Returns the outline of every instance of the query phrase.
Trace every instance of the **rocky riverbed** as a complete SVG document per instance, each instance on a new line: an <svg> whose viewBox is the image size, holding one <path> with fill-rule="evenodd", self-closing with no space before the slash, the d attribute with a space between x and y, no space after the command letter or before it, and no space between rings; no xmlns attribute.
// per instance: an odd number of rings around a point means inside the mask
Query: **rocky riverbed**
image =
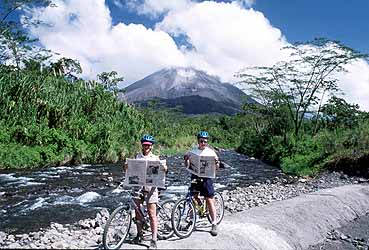
<svg viewBox="0 0 369 250"><path fill-rule="evenodd" d="M316 191L322 189L357 183L368 183L367 179L350 176L334 172L332 173L325 173L318 177L313 179L309 178L300 178L288 176L282 177L276 177L261 183L256 182L251 185L221 191L224 199L226 212L224 216L254 207L268 204L274 201L283 200L307 193ZM102 209L97 213L95 218L84 219L72 224L67 224L51 223L49 227L41 229L37 231L24 234L10 234L0 231L0 248L46 248L63 249L100 248L102 237L103 229L110 212L106 209ZM339 241L349 242L350 246L357 247L357 249L368 249L369 233L365 234L369 229L369 223L362 222L363 226L350 234L339 231L332 231L327 236L327 242L332 237ZM337 249L335 248L311 248L311 250L320 249ZM362 219L358 218L358 223Z"/></svg>

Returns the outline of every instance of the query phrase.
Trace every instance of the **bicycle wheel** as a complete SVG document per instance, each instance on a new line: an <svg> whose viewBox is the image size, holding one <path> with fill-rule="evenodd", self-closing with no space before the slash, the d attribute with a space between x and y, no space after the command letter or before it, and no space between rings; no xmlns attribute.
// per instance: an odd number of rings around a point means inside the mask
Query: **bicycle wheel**
<svg viewBox="0 0 369 250"><path fill-rule="evenodd" d="M195 227L196 221L196 213L195 208L191 200L184 198L182 199L178 200L173 209L171 217L172 227L176 235L181 238L185 238L189 237L192 233Z"/></svg>
<svg viewBox="0 0 369 250"><path fill-rule="evenodd" d="M218 225L220 224L223 219L224 215L224 202L223 198L219 192L215 192L214 196L214 200L216 211L216 220ZM212 220L210 216L209 212L207 212L207 217L209 222L212 223ZM208 210L208 207L207 208Z"/></svg>
<svg viewBox="0 0 369 250"><path fill-rule="evenodd" d="M167 200L157 206L158 229L158 238L162 240L170 238L174 233L173 228L172 230L171 216L172 210L174 206L177 203L173 200Z"/></svg>
<svg viewBox="0 0 369 250"><path fill-rule="evenodd" d="M114 250L120 248L124 241L129 231L131 224L131 209L126 206L121 206L116 208L111 215L108 220L105 226L103 234L103 244L105 249Z"/></svg>

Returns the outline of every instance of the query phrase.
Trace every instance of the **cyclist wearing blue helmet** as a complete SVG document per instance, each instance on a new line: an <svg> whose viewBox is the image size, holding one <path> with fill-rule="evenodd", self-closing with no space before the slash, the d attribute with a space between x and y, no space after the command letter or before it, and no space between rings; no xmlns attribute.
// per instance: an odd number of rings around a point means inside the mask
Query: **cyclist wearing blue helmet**
<svg viewBox="0 0 369 250"><path fill-rule="evenodd" d="M137 197L135 197L135 201L138 207L146 200L147 207L148 213L150 220L150 225L152 233L152 239L150 245L150 249L157 249L157 239L158 225L158 221L156 213L156 205L159 201L158 194L158 190L156 187L152 187L144 186L144 187L137 189ZM159 156L153 154L152 150L155 140L153 136L147 134L142 137L140 141L142 146L141 152L136 155L136 159L159 160ZM142 242L143 238L143 233L142 222L143 218L139 218L141 213L137 212L136 211L137 219L136 223L137 227L137 235L133 241L138 244ZM165 166L165 171L167 171L167 166ZM125 169L128 167L125 165Z"/></svg>
<svg viewBox="0 0 369 250"><path fill-rule="evenodd" d="M190 186L191 191L196 192L196 191L200 193L200 195L204 196L206 201L209 208L209 212L212 220L212 228L210 233L213 237L217 235L216 209L214 199L214 187L213 180L210 178L199 177L193 174L191 176L191 188ZM199 155L204 154L211 156L215 156L216 162L216 168L219 169L219 164L218 157L214 150L211 149L208 145L209 133L205 131L200 131L197 135L197 140L198 144L197 148L191 150ZM184 156L185 164L188 167L190 163L189 153ZM199 202L199 199L198 194L194 196Z"/></svg>

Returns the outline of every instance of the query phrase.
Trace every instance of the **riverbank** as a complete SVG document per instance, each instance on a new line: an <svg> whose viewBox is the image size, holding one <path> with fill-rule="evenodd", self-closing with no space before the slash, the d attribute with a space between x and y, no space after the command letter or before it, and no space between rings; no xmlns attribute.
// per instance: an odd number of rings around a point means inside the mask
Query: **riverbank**
<svg viewBox="0 0 369 250"><path fill-rule="evenodd" d="M343 174L332 172L334 173L326 173L314 179L294 178L283 178L277 177L264 183L256 183L242 188L238 187L232 190L227 190L221 191L225 201L226 216L244 211L254 207L261 207L272 202L284 200L294 197L324 189L359 183L368 183L367 179L355 177L350 177ZM9 234L5 232L0 232L0 248L54 248L58 249L63 248L98 248L101 242L103 227L109 215L108 209L102 209L97 214L95 218L81 220L73 224L67 224L51 223L50 227L42 229L38 231L25 234Z"/></svg>

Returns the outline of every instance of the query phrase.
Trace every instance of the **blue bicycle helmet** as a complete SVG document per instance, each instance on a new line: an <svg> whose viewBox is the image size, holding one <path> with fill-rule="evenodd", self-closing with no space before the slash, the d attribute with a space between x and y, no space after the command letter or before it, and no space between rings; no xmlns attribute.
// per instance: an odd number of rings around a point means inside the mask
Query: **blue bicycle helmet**
<svg viewBox="0 0 369 250"><path fill-rule="evenodd" d="M155 140L153 136L146 134L141 138L141 144L148 144L150 145L155 144Z"/></svg>
<svg viewBox="0 0 369 250"><path fill-rule="evenodd" d="M197 135L198 140L200 138L207 138L205 139L209 138L209 136L208 132L204 131L200 131Z"/></svg>

